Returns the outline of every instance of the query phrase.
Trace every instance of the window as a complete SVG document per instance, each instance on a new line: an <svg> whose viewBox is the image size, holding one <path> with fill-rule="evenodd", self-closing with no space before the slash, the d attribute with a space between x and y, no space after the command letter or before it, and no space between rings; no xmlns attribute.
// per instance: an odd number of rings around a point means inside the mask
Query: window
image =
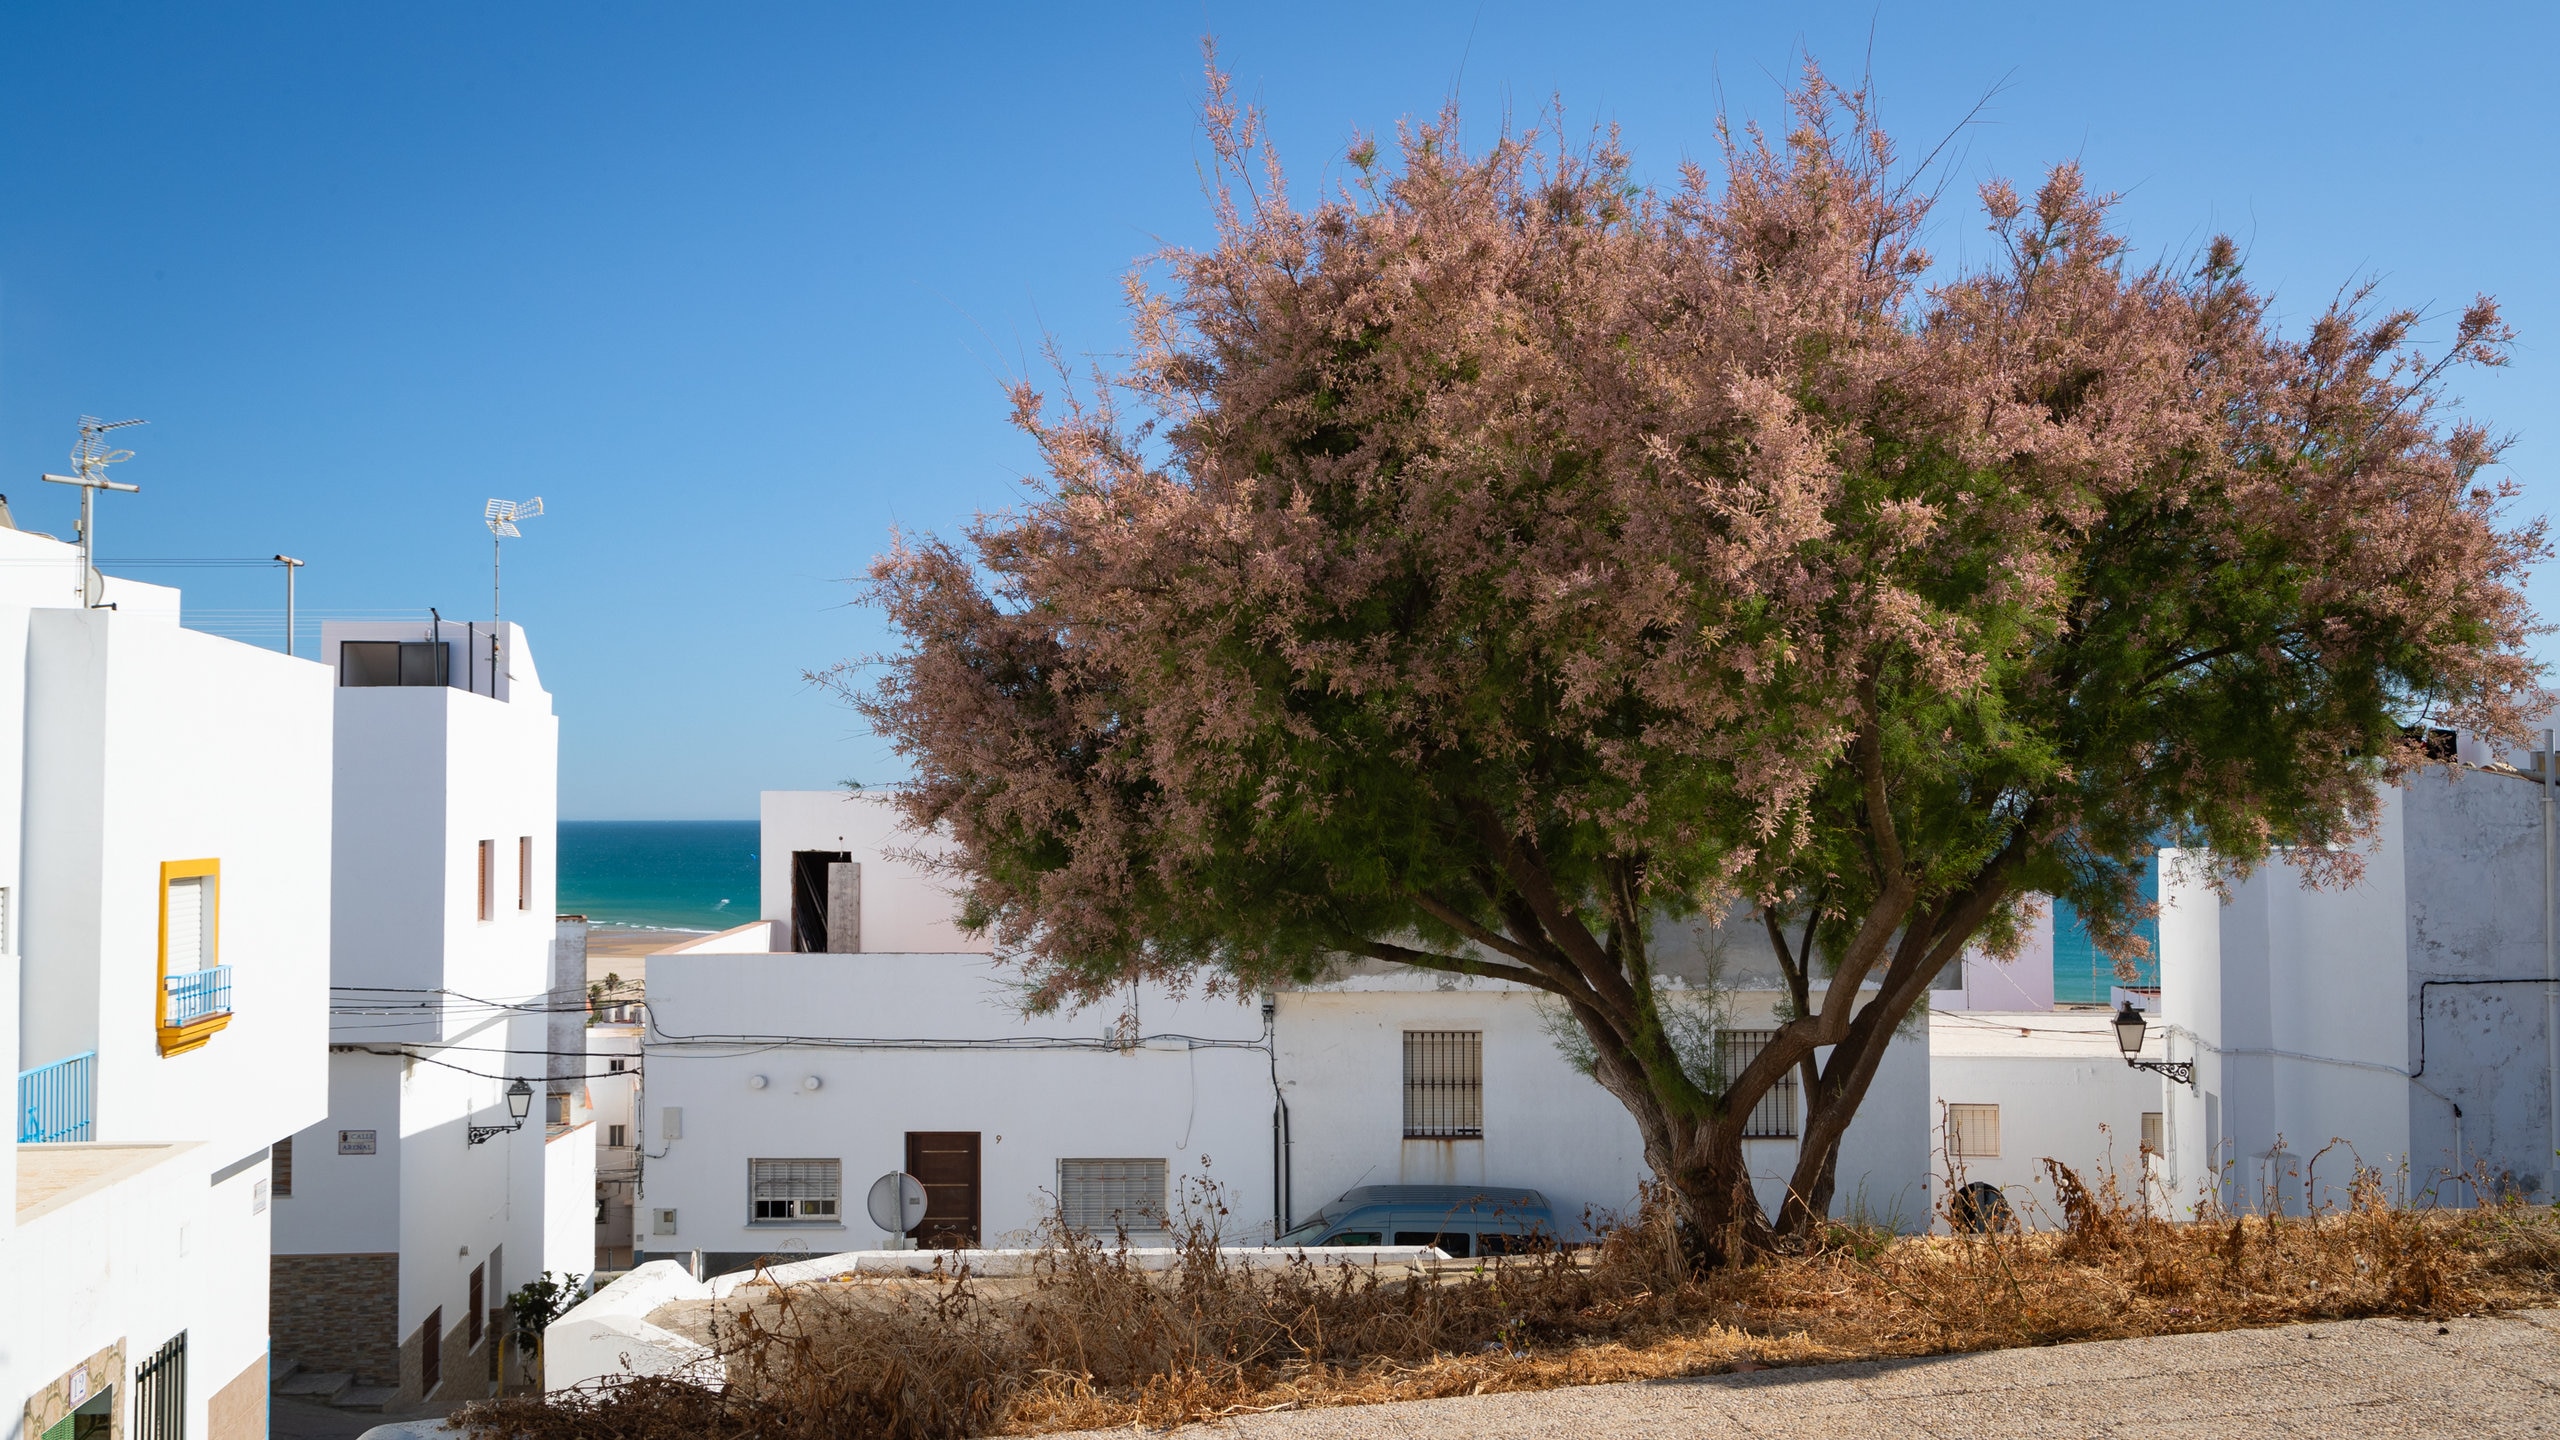
<svg viewBox="0 0 2560 1440"><path fill-rule="evenodd" d="M1470 1254L1471 1234L1464 1231L1400 1231L1393 1234L1393 1243L1398 1246L1435 1246L1452 1258L1467 1258Z"/></svg>
<svg viewBox="0 0 2560 1440"><path fill-rule="evenodd" d="M183 1440L185 1433L187 1337L183 1331L135 1368L131 1433L139 1440ZM94 1433L108 1434L108 1426L102 1423ZM64 1433L79 1433L75 1428Z"/></svg>
<svg viewBox="0 0 2560 1440"><path fill-rule="evenodd" d="M607 1146L615 1148L626 1147L628 1143L627 1136L627 1126L623 1124L612 1124L607 1127Z"/></svg>
<svg viewBox="0 0 2560 1440"><path fill-rule="evenodd" d="M271 1150L272 1195L279 1198L291 1198L293 1179L293 1137L287 1137L275 1143Z"/></svg>
<svg viewBox="0 0 2560 1440"><path fill-rule="evenodd" d="M478 841L478 885L477 918L484 922L493 919L494 871L494 840Z"/></svg>
<svg viewBox="0 0 2560 1440"><path fill-rule="evenodd" d="M390 641L345 641L340 648L340 687L356 688L400 686L441 686L449 683L450 645L433 641L406 642Z"/></svg>
<svg viewBox="0 0 2560 1440"><path fill-rule="evenodd" d="M230 970L219 963L220 861L208 859L163 862L160 867L159 937L160 955L159 1042L162 1055L177 1055L201 1046L228 1023L231 1010Z"/></svg>
<svg viewBox="0 0 2560 1440"><path fill-rule="evenodd" d="M521 912L532 909L532 836L519 837L518 862L519 879L517 907Z"/></svg>
<svg viewBox="0 0 2560 1440"><path fill-rule="evenodd" d="M1743 1130L1743 1138L1793 1138L1797 1133L1798 1072L1792 1065L1756 1102ZM1777 1032L1770 1030L1719 1030L1716 1036L1716 1062L1722 1084L1729 1087L1769 1045Z"/></svg>
<svg viewBox="0 0 2560 1440"><path fill-rule="evenodd" d="M441 1307L428 1314L422 1325L421 1333L422 1349L422 1395L431 1394L440 1383L443 1334Z"/></svg>
<svg viewBox="0 0 2560 1440"><path fill-rule="evenodd" d="M1946 1107L1946 1137L1949 1157L1957 1159L1996 1158L2000 1153L1999 1108L1996 1104L1951 1104Z"/></svg>
<svg viewBox="0 0 2560 1440"><path fill-rule="evenodd" d="M171 973L189 973L202 969L206 961L209 939L207 923L208 876L186 876L168 881L165 918L168 968Z"/></svg>
<svg viewBox="0 0 2560 1440"><path fill-rule="evenodd" d="M1059 1198L1062 1223L1069 1229L1096 1236L1110 1236L1121 1230L1158 1231L1166 1228L1168 1164L1165 1159L1063 1159L1059 1161Z"/></svg>
<svg viewBox="0 0 2560 1440"><path fill-rule="evenodd" d="M2140 1149L2145 1154L2155 1156L2165 1154L2164 1121L2164 1112L2143 1112L2140 1122Z"/></svg>
<svg viewBox="0 0 2560 1440"><path fill-rule="evenodd" d="M615 1058L608 1061L609 1073L622 1073L625 1069L625 1059Z"/></svg>
<svg viewBox="0 0 2560 1440"><path fill-rule="evenodd" d="M752 1222L835 1221L841 1193L841 1161L833 1159L754 1159L750 1161L751 1218Z"/></svg>
<svg viewBox="0 0 2560 1440"><path fill-rule="evenodd" d="M485 1292L485 1264L474 1267L469 1276L467 1292L468 1313L466 1318L467 1346L476 1348L481 1340L484 1327Z"/></svg>
<svg viewBox="0 0 2560 1440"><path fill-rule="evenodd" d="M1403 1133L1406 1138L1482 1138L1482 1031L1408 1031L1403 1033Z"/></svg>

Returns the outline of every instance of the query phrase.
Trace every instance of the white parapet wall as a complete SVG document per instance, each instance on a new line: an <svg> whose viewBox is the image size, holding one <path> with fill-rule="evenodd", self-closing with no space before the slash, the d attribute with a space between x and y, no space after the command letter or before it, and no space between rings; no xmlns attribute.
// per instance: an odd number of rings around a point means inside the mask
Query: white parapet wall
<svg viewBox="0 0 2560 1440"><path fill-rule="evenodd" d="M546 1391L557 1392L640 1376L663 1375L716 1379L716 1363L707 1347L650 1323L647 1317L662 1306L680 1300L711 1298L713 1289L674 1261L655 1261L630 1271L580 1303L544 1330L541 1363Z"/></svg>

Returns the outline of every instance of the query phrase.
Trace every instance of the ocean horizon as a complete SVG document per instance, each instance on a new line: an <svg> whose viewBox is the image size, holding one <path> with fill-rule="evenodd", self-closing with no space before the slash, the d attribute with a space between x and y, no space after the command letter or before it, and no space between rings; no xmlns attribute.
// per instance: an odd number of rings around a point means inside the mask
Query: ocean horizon
<svg viewBox="0 0 2560 1440"><path fill-rule="evenodd" d="M708 933L752 921L760 913L759 825L758 821L562 821L558 822L558 912L584 915L595 925Z"/></svg>

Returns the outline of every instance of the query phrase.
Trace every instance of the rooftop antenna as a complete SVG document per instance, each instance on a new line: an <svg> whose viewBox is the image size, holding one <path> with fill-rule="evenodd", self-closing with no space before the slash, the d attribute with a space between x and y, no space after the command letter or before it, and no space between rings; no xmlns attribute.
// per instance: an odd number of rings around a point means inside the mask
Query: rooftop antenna
<svg viewBox="0 0 2560 1440"><path fill-rule="evenodd" d="M279 553L272 558L283 568L285 577L285 624L286 654L291 657L295 652L295 582L296 572L305 565L305 561Z"/></svg>
<svg viewBox="0 0 2560 1440"><path fill-rule="evenodd" d="M501 545L505 538L521 538L517 523L543 514L543 502L539 496L522 502L491 498L487 503L484 513L485 522L493 537L493 621L500 617Z"/></svg>
<svg viewBox="0 0 2560 1440"><path fill-rule="evenodd" d="M108 432L148 423L140 419L106 422L85 414L79 421L79 438L70 456L74 473L68 476L45 473L40 476L44 482L81 486L81 509L77 536L80 549L81 583L84 608L96 608L103 597L103 579L94 567L94 498L100 490L138 493L138 485L112 481L106 477L106 467L132 458L133 451L111 448L103 438Z"/></svg>

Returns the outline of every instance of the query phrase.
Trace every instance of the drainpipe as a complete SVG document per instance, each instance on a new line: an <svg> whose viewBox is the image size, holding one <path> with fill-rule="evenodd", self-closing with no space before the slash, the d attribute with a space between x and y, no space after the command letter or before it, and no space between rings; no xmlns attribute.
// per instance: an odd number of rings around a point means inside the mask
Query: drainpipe
<svg viewBox="0 0 2560 1440"><path fill-rule="evenodd" d="M2555 798L2560 796L2560 756L2554 756L2554 731L2545 728L2542 771L2544 782L2542 811L2544 851L2543 940L2549 1129L2545 1161L2544 1195L2546 1202L2560 1201L2560 917L2555 917L2555 890L2560 887L2560 854L2555 853Z"/></svg>

